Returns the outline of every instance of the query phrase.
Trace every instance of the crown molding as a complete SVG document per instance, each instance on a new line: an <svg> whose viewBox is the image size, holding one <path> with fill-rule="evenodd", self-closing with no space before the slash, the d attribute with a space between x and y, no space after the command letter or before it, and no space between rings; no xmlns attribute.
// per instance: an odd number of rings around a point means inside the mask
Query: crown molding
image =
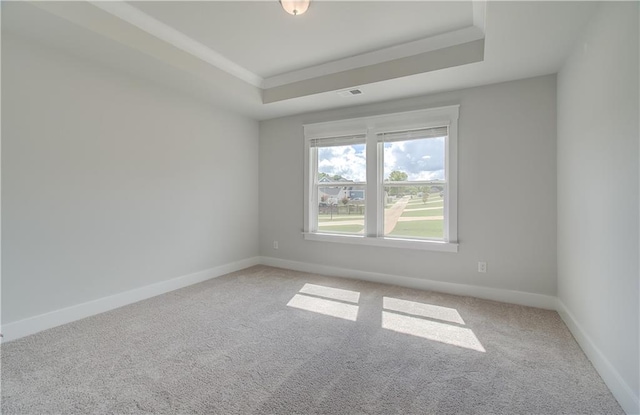
<svg viewBox="0 0 640 415"><path fill-rule="evenodd" d="M468 27L410 42L302 69L273 76L265 79L230 60L214 50L170 26L160 21L129 4L120 1L92 2L94 6L210 64L254 86L264 90L298 82L401 59L482 39L484 35L486 0L474 0L472 4L473 16L473 25Z"/></svg>
<svg viewBox="0 0 640 415"><path fill-rule="evenodd" d="M409 57L477 40L484 39L484 32L473 25L465 28L426 38L346 58L266 78L262 85L262 89L268 89L351 70L379 64Z"/></svg>
<svg viewBox="0 0 640 415"><path fill-rule="evenodd" d="M128 39L122 32L129 33L124 26L119 29L108 22L107 18L115 18L137 30L171 46L185 55L181 58L172 55L177 66L191 68L193 63L180 64L188 55L202 63L200 73L206 67L222 71L251 86L258 88L257 92L262 94L264 103L279 101L299 96L360 85L478 61L482 59L484 44L481 45L482 53L476 50L470 51L474 58L461 58L447 64L443 62L429 63L425 68L425 56L451 61L450 52L484 40L486 0L472 0L473 25L410 42L329 62L314 66L273 76L265 79L240 65L195 39L123 1L87 1L84 8L66 7L65 2L38 2L38 7L77 23L86 28L124 42ZM167 60L166 54L157 53L159 48L139 41L136 46L142 51L162 60ZM302 86L305 91L297 95L285 91ZM367 73L369 69L378 74L373 77ZM322 83L322 88L311 86Z"/></svg>
<svg viewBox="0 0 640 415"><path fill-rule="evenodd" d="M473 25L460 29L406 43L393 46L375 51L357 55L298 70L272 76L264 79L261 89L268 89L347 71L405 58L449 47L484 39L485 33L486 0L472 0Z"/></svg>
<svg viewBox="0 0 640 415"><path fill-rule="evenodd" d="M344 71L315 77L306 80L285 84L278 87L263 89L262 98L264 104L272 103L321 93L370 84L413 75L450 68L457 66L480 62L484 60L484 38L419 54Z"/></svg>

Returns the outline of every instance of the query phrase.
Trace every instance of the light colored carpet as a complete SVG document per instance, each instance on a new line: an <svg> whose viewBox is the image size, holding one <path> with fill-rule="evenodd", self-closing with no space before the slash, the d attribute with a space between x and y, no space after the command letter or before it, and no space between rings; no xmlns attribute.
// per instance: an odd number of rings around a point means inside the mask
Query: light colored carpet
<svg viewBox="0 0 640 415"><path fill-rule="evenodd" d="M2 345L2 412L6 414L84 413L321 414L518 414L622 414L622 410L555 312L345 279L339 279L258 266Z"/></svg>

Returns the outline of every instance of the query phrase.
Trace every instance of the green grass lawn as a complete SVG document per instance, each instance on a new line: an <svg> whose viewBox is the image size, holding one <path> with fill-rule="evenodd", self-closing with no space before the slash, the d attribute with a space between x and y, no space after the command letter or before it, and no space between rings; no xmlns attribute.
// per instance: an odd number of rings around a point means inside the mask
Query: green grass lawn
<svg viewBox="0 0 640 415"><path fill-rule="evenodd" d="M439 216L443 216L443 210L441 207L440 209L426 210L421 210L409 211L405 210L401 216L404 217L420 217Z"/></svg>
<svg viewBox="0 0 640 415"><path fill-rule="evenodd" d="M339 220L364 220L364 214L360 213L357 214L355 213L350 214L350 215L342 213L338 215L337 213L333 212L333 218L329 213L325 213L318 215L318 222L329 222Z"/></svg>
<svg viewBox="0 0 640 415"><path fill-rule="evenodd" d="M393 230L388 236L405 237L425 238L436 239L443 239L443 220L423 220L425 221L415 220L417 221L402 222L398 222Z"/></svg>
<svg viewBox="0 0 640 415"><path fill-rule="evenodd" d="M364 220L364 216L362 215L358 215L355 214L351 215L333 215L332 219L330 215L319 215L318 217L318 221L321 222L347 221L356 220Z"/></svg>
<svg viewBox="0 0 640 415"><path fill-rule="evenodd" d="M328 214L322 214L318 216L318 230L322 232L333 233L345 233L354 234L361 233L364 228L364 214L345 214L343 209L340 213L334 212L333 217ZM443 220L413 220L415 221L398 222L389 236L416 238L443 239ZM405 210L401 217L424 218L436 216L443 216L443 199L434 194L427 203L423 202L421 198L410 199L405 209L438 208L431 210ZM362 221L362 224L349 224L341 225L323 226L323 222L339 223L342 221ZM394 206L391 203L387 208Z"/></svg>
<svg viewBox="0 0 640 415"><path fill-rule="evenodd" d="M321 226L321 224L318 228L319 231L330 233L357 233L363 231L364 227L363 225L347 225L325 226Z"/></svg>
<svg viewBox="0 0 640 415"><path fill-rule="evenodd" d="M429 207L437 205L443 205L443 199L439 198L430 199L426 203L421 200L417 200L415 199L410 201L407 205L408 208L427 207Z"/></svg>

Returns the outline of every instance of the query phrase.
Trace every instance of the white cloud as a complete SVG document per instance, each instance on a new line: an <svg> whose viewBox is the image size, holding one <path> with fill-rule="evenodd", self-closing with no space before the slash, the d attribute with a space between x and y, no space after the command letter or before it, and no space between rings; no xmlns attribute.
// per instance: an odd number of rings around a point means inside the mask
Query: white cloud
<svg viewBox="0 0 640 415"><path fill-rule="evenodd" d="M323 172L332 175L339 175L349 180L358 181L366 181L366 160L364 150L364 145L356 145L352 146L338 146L319 149L318 160L319 172Z"/></svg>
<svg viewBox="0 0 640 415"><path fill-rule="evenodd" d="M401 142L384 143L384 158L385 178L388 178L390 172L396 170L405 172L408 176L408 180L435 180L444 178L444 138L427 138Z"/></svg>
<svg viewBox="0 0 640 415"><path fill-rule="evenodd" d="M400 142L384 143L384 174L386 179L393 169L408 173L408 180L431 180L444 179L444 138L431 138ZM320 148L318 152L318 161L319 171L331 175L339 175L349 180L358 181L366 181L366 167L365 148L364 144Z"/></svg>

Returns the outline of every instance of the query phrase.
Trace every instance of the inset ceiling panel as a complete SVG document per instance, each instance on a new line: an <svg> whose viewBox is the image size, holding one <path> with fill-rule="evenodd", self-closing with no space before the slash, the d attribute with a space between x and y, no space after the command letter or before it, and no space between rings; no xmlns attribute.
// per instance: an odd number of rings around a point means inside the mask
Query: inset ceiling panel
<svg viewBox="0 0 640 415"><path fill-rule="evenodd" d="M376 2L312 1L309 11L303 15L294 17L284 12L276 0L272 1L208 2L129 2L142 11L176 29L257 75L266 78L398 45L473 26L474 22L472 1L435 2L397 1Z"/></svg>

